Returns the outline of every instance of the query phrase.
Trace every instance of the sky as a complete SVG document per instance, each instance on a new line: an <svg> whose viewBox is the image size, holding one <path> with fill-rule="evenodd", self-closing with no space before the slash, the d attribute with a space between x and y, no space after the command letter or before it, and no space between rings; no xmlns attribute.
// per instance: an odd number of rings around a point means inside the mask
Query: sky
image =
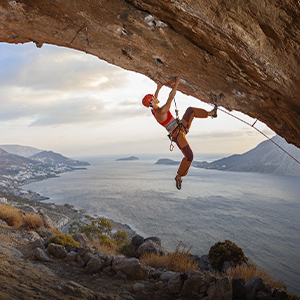
<svg viewBox="0 0 300 300"><path fill-rule="evenodd" d="M0 42L0 145L18 145L29 146L44 150L51 150L72 158L88 156L107 155L131 155L159 153L172 158L169 148L170 143L165 129L155 121L150 111L141 104L141 100L145 94L154 93L157 85L146 76L117 67L88 54L71 49L44 44L42 48L37 48L34 43L13 45ZM219 112L217 118L195 119L187 137L196 158L207 155L221 156L235 154L241 154L250 150L266 139L257 131L223 112ZM180 118L189 106L199 107L211 111L211 106L195 98L177 92L175 97ZM276 135L266 125L258 121L255 126L270 137ZM171 89L163 86L158 98L164 105ZM255 120L241 113L235 111L230 112L253 125ZM175 147L173 152L178 156L181 152ZM173 103L170 111L175 115Z"/></svg>

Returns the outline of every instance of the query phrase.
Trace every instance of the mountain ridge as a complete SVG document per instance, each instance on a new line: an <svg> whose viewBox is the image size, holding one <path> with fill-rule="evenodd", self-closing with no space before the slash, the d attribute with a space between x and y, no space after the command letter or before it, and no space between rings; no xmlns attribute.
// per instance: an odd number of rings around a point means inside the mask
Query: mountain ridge
<svg viewBox="0 0 300 300"><path fill-rule="evenodd" d="M7 144L8 145L0 145L0 148L4 150L9 153L25 157L29 157L33 155L43 151L43 150L34 147L28 146L24 146L15 144L11 145Z"/></svg>
<svg viewBox="0 0 300 300"><path fill-rule="evenodd" d="M53 164L59 163L62 164L69 166L75 167L76 166L86 166L90 165L89 163L68 158L58 153L51 151L43 150L45 151L42 151L29 157L31 159L44 162L44 163Z"/></svg>
<svg viewBox="0 0 300 300"><path fill-rule="evenodd" d="M293 156L296 160L300 161L300 149L288 143L280 136L276 135L270 140L264 141L254 148L243 154L235 154L231 156L214 161L210 163L206 162L194 162L193 166L199 168L240 172L254 172L266 174L300 176L300 165L291 157L287 153ZM286 153L281 149L285 149Z"/></svg>

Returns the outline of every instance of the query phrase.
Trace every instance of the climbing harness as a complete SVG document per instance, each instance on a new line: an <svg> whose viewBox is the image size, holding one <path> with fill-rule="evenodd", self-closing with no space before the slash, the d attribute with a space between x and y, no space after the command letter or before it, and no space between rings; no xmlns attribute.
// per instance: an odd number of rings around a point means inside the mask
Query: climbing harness
<svg viewBox="0 0 300 300"><path fill-rule="evenodd" d="M175 144L180 133L181 131L182 133L182 128L187 134L189 130L184 126L180 120L176 118L174 121L169 124L170 125L174 123L175 121L175 125L172 126L170 130L168 130L168 126L167 125L167 129L169 132L168 136L171 142L170 147L170 151L173 151L174 147L173 142L175 142ZM178 131L176 137L173 137L173 134L176 132L174 131Z"/></svg>
<svg viewBox="0 0 300 300"><path fill-rule="evenodd" d="M232 114L227 111L222 109L219 107L218 106L218 110L221 111L238 120L253 128L258 132L264 136L264 137L270 141L275 145L289 156L300 165L300 161L298 160L283 148L273 140L260 130L254 126L259 119L263 113L262 113L258 116L253 124L251 124L240 118ZM213 105L215 104L210 104L209 102L209 105Z"/></svg>

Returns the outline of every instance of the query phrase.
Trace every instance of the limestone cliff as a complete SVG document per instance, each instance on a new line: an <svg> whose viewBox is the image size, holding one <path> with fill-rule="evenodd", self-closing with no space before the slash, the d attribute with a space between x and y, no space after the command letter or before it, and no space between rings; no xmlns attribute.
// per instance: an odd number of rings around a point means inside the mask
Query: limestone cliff
<svg viewBox="0 0 300 300"><path fill-rule="evenodd" d="M234 109L259 119L289 142L300 147L300 30L300 1L294 0L128 0L55 0L51 1L21 0L0 0L0 42L16 43L35 42L38 48L44 43L72 48L89 53L123 68L144 74L156 81L160 80L165 83L161 76L168 79L177 75L183 79L179 87L181 91L209 103L215 103L230 110Z"/></svg>

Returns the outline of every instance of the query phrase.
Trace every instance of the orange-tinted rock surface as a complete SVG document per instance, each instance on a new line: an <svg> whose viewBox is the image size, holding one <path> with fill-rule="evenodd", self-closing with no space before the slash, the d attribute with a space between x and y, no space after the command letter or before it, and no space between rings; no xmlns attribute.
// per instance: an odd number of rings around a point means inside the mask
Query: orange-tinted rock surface
<svg viewBox="0 0 300 300"><path fill-rule="evenodd" d="M210 103L215 103L228 109L241 111L250 116L259 119L288 141L300 148L300 1L294 0L118 0L105 1L101 0L58 0L48 1L24 0L18 1L0 0L0 42L16 43L35 42L39 48L45 43L77 49L89 53L118 66L144 74L156 81L160 80L165 83L161 76L169 79L174 76L182 76L182 81L178 90Z"/></svg>

